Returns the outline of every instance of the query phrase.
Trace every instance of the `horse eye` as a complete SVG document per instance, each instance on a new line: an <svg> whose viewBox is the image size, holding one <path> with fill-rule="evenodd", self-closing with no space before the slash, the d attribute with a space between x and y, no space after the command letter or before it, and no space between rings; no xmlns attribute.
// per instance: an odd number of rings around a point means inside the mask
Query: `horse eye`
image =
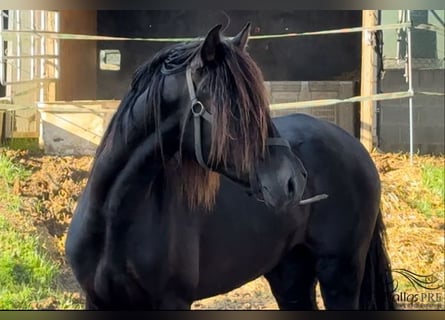
<svg viewBox="0 0 445 320"><path fill-rule="evenodd" d="M195 72L196 76L201 77L202 79L203 75L204 77L205 71L204 67L200 67L196 69Z"/></svg>

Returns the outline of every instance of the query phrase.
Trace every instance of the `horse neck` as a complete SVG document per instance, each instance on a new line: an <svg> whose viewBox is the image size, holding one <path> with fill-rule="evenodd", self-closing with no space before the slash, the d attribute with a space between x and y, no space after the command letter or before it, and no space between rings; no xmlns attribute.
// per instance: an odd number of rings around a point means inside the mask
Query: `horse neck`
<svg viewBox="0 0 445 320"><path fill-rule="evenodd" d="M105 201L107 197L113 196L116 190L125 189L125 183L143 172L146 177L154 179L161 169L164 161L166 161L177 151L179 143L176 141L178 136L177 130L178 126L178 121L176 115L171 115L161 122L160 127L155 130L153 125L148 129L141 120L145 111L141 111L146 96L142 95L137 99L132 114L128 110L120 116L120 121L127 120L127 123L131 123L131 136L124 136L122 133L116 134L112 132L105 138L110 141L104 141L104 146L101 151L96 157L94 164L88 183L91 184L91 199L95 202L95 206L101 207ZM161 150L159 142L159 136L162 136L162 143L164 147ZM118 125L116 122L109 125ZM115 118L113 122L117 121Z"/></svg>

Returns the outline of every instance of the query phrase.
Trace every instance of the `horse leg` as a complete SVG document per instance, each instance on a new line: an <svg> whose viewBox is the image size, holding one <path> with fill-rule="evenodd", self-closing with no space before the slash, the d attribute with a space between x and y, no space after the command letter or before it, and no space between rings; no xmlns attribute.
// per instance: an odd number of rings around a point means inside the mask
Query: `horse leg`
<svg viewBox="0 0 445 320"><path fill-rule="evenodd" d="M161 310L190 310L192 302L188 301L188 299L185 299L177 294L168 294L163 297L160 301L160 303L158 309Z"/></svg>
<svg viewBox="0 0 445 320"><path fill-rule="evenodd" d="M359 309L359 300L360 290L364 269L364 258L362 264L359 258L341 256L322 256L318 259L316 268L317 272L317 277L320 284L320 288L326 309L340 309L344 310Z"/></svg>
<svg viewBox="0 0 445 320"><path fill-rule="evenodd" d="M276 300L278 305L281 310L313 310L317 309L315 297L315 286L316 282L315 271L315 261L314 257L307 247L298 244L290 253L286 255L276 267L265 275L270 285L273 294Z"/></svg>

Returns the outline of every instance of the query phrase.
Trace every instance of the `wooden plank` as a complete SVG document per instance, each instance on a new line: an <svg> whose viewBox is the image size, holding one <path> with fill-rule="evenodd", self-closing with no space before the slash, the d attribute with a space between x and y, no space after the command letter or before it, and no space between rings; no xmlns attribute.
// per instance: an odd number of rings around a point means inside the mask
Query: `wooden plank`
<svg viewBox="0 0 445 320"><path fill-rule="evenodd" d="M376 94L377 82L377 57L374 49L373 32L365 31L362 34L362 44L361 87L361 96L367 96ZM374 135L375 129L375 111L376 105L375 101L365 101L361 103L360 122L360 141L369 152L373 149L376 140ZM378 19L378 10L362 10L362 23L364 27L377 25Z"/></svg>
<svg viewBox="0 0 445 320"><path fill-rule="evenodd" d="M30 59L17 59L11 63L7 63L7 82L10 84L6 86L6 95L11 97L11 103L23 106L33 106L38 97L38 91L39 83L31 79L32 70L34 70ZM37 125L35 121L35 110L30 109L21 109L7 114L6 125L6 138L11 138L14 131L36 131ZM15 10L10 12L8 22L10 30L27 30L31 29L31 10ZM30 38L18 36L14 41L9 41L7 56L11 56L31 55L32 49L32 42Z"/></svg>
<svg viewBox="0 0 445 320"><path fill-rule="evenodd" d="M275 92L297 92L301 90L301 82L299 81L274 81L269 83L272 91Z"/></svg>
<svg viewBox="0 0 445 320"><path fill-rule="evenodd" d="M4 139L3 128L3 122L5 121L3 121L5 114L5 112L0 111L0 144L3 143Z"/></svg>
<svg viewBox="0 0 445 320"><path fill-rule="evenodd" d="M44 97L44 101L52 101L56 100L56 82L48 82L45 88ZM57 66L54 59L47 59L45 65L45 73L46 77L51 78L56 78L56 68ZM45 12L47 21L47 31L55 32L57 28L55 16L55 12ZM56 41L52 39L48 39L45 42L45 54L52 54L56 53L56 49L57 45Z"/></svg>
<svg viewBox="0 0 445 320"><path fill-rule="evenodd" d="M87 106L91 106L100 105L106 108L113 108L120 104L120 100L115 99L117 100L110 99L112 100L67 100L65 101L61 100L38 103L39 106L55 106L53 105L60 106L70 105Z"/></svg>
<svg viewBox="0 0 445 320"><path fill-rule="evenodd" d="M5 137L4 135L5 140L6 139L11 137L12 135L14 124L14 120L15 112L7 111L4 115L4 129L3 129Z"/></svg>
<svg viewBox="0 0 445 320"><path fill-rule="evenodd" d="M12 132L11 138L39 138L39 132Z"/></svg>
<svg viewBox="0 0 445 320"><path fill-rule="evenodd" d="M40 112L59 113L114 113L120 104L120 100L80 100L76 101L56 101L52 102L38 103L38 108Z"/></svg>

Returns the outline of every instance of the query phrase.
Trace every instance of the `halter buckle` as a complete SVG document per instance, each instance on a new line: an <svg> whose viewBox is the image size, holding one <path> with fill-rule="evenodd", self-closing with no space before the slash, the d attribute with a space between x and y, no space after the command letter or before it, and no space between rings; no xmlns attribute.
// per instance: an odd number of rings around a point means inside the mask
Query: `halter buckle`
<svg viewBox="0 0 445 320"><path fill-rule="evenodd" d="M192 103L191 110L194 116L201 116L205 111L205 109L203 105L200 101L195 101L197 102ZM199 109L196 108L199 107Z"/></svg>

